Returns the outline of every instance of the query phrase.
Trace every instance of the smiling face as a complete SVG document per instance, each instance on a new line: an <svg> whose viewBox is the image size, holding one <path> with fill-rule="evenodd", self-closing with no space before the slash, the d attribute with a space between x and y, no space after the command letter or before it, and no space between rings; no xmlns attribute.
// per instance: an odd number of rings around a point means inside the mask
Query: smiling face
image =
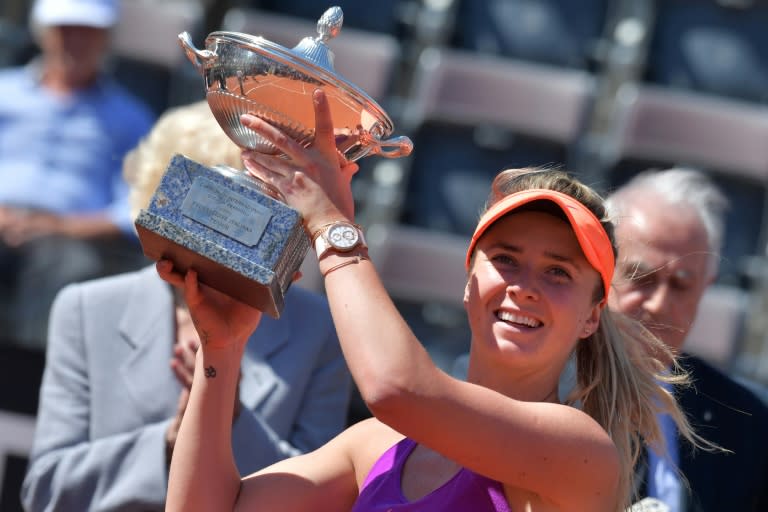
<svg viewBox="0 0 768 512"><path fill-rule="evenodd" d="M565 220L541 211L522 211L509 214L494 223L478 241L465 293L464 302L473 336L472 345L473 357L499 364L516 372L544 372L554 382L578 340L588 337L598 328L601 307L594 298L601 285L600 276L586 259L570 226Z"/></svg>

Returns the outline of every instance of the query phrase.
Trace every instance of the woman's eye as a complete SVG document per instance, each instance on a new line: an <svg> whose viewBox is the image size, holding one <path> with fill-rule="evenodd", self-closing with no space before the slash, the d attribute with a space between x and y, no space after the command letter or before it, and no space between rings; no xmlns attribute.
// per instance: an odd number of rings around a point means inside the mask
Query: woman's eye
<svg viewBox="0 0 768 512"><path fill-rule="evenodd" d="M515 261L512 257L506 254L497 254L493 256L492 256L491 260L496 263L505 264L513 264Z"/></svg>
<svg viewBox="0 0 768 512"><path fill-rule="evenodd" d="M571 275L567 270L561 267L554 267L550 269L549 268L549 273L557 277L570 279Z"/></svg>

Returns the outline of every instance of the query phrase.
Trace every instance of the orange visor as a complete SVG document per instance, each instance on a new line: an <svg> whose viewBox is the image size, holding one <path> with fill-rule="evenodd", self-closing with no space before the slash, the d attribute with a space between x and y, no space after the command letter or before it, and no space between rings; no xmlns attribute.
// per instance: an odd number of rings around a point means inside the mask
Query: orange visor
<svg viewBox="0 0 768 512"><path fill-rule="evenodd" d="M480 238L495 221L523 205L534 201L541 200L551 201L560 207L568 219L586 259L602 278L605 294L603 304L606 300L610 289L615 263L614 255L611 242L600 221L590 210L577 200L570 196L556 191L544 189L532 189L508 195L494 205L482 216L472 237L466 256L465 267L469 270L471 257L477 243Z"/></svg>

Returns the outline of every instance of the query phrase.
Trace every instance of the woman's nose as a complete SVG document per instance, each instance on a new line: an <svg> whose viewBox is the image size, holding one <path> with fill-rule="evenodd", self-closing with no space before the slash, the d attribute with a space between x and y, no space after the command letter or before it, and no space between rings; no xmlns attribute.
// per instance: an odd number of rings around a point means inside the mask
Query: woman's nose
<svg viewBox="0 0 768 512"><path fill-rule="evenodd" d="M535 279L531 272L527 270L522 269L512 277L507 287L508 293L519 298L525 298L531 300L538 300L539 296L539 290Z"/></svg>

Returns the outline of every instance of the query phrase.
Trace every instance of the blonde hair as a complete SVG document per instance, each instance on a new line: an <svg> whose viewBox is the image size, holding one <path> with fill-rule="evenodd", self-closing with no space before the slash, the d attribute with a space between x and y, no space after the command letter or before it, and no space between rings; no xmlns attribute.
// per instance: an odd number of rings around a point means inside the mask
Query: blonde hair
<svg viewBox="0 0 768 512"><path fill-rule="evenodd" d="M242 170L241 149L228 138L214 117L206 101L200 101L170 109L159 118L151 130L132 151L125 156L123 167L123 175L130 188L129 198L132 218L136 219L140 210L147 207L168 165L175 154L181 154L206 166L224 165Z"/></svg>
<svg viewBox="0 0 768 512"><path fill-rule="evenodd" d="M616 510L625 510L633 495L634 468L643 444L664 449L664 439L656 419L657 413L669 413L676 423L680 434L697 446L712 446L695 434L671 392L667 391L662 384L685 385L689 383L688 377L674 359L666 345L635 320L606 308L602 311L598 329L588 338L580 341L575 350L577 374L575 386L564 402L569 405L580 404L580 408L596 420L610 435L617 449L620 459L619 502ZM582 203L599 219L611 242L615 256L617 252L613 223L608 218L603 198L593 190L561 170L550 168L527 168L504 170L494 178L487 208L509 194L530 189L548 189L567 194ZM664 365L651 354L661 354L673 361L672 372L667 372ZM602 285L597 285L593 300L598 303L606 293Z"/></svg>

